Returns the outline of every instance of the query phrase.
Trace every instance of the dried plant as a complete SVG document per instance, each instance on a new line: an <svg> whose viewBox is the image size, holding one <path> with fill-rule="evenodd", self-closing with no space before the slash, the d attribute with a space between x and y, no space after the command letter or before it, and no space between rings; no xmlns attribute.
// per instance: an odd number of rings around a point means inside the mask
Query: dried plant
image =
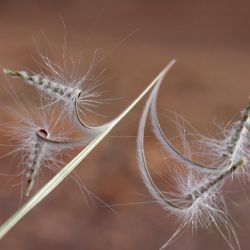
<svg viewBox="0 0 250 250"><path fill-rule="evenodd" d="M140 172L145 185L154 199L165 209L176 216L180 225L170 239L160 249L167 248L188 225L193 229L200 227L210 228L214 225L232 250L235 244L240 248L236 233L230 219L230 214L225 201L223 190L223 185L235 176L248 175L247 168L249 164L250 118L250 105L242 111L242 119L228 126L224 131L222 140L200 136L199 145L207 153L200 153L204 157L209 156L202 162L209 162L209 164L200 163L193 160L189 154L185 155L178 151L165 134L160 125L157 113L157 98L161 83L166 74L176 61L171 61L140 95L119 115L111 121L99 126L89 126L81 117L81 112L90 111L92 107L100 103L100 94L97 90L98 84L93 86L86 84L88 80L88 72L78 80L74 81L66 80L63 70L45 57L45 65L54 75L36 74L23 71L4 70L5 74L18 78L39 90L48 100L49 111L43 112L40 124L28 115L20 122L18 127L14 125L8 125L9 136L20 143L10 153L21 153L22 157L19 165L26 179L26 196L30 195L36 182L41 169L48 166L58 166L59 162L56 157L63 150L79 147L85 148L65 166L43 187L36 193L0 227L0 238L4 237L8 231L14 227L18 221L61 183L79 164L132 109L149 91L153 88L143 110L139 125L137 143L137 153ZM171 157L173 166L177 164L185 168L185 174L178 172L178 167L173 170L177 172L173 177L175 184L175 192L164 192L159 188L151 175L146 159L144 145L144 136L146 121L149 115L155 136L163 146L165 150ZM70 121L84 132L84 136L74 139L63 134L57 135L53 133L53 129L62 121L65 112ZM60 105L59 118L49 123L47 117L52 112L50 108L56 104ZM183 133L182 139L187 152L190 151L188 143Z"/></svg>
<svg viewBox="0 0 250 250"><path fill-rule="evenodd" d="M89 126L86 122L81 119L80 114L83 109L89 110L90 107L99 103L98 99L96 99L99 95L96 91L96 86L88 87L86 84L88 73L77 81L70 82L65 80L63 70L48 60L45 60L45 64L54 75L50 77L42 74L34 74L23 71L4 70L4 73L13 77L19 78L38 89L43 94L48 97L50 101L47 106L51 107L54 103L62 103L61 111L53 126L57 126L66 110L70 120L85 132L85 137L78 138L73 140L64 136L54 136L51 132L50 127L48 123L38 124L29 118L25 120L24 126L20 126L17 130L11 130L10 126L11 133L20 144L14 151L21 151L23 157L21 161L27 181L26 195L30 194L42 167L54 162L56 154L62 149L66 149L74 147L85 146L83 150L77 155L65 166L43 187L35 194L19 209L0 227L0 238L4 237L16 224L19 220L60 184L79 164L109 133L134 107L153 87L167 72L174 62L172 62L164 68L161 72L137 98L122 112L117 117L103 125L99 126Z"/></svg>
<svg viewBox="0 0 250 250"><path fill-rule="evenodd" d="M176 149L164 133L159 122L156 108L158 92L163 78L161 78L150 94L145 106L141 117L138 131L137 148L137 154L139 165L139 169L144 183L153 198L166 210L176 215L180 223L179 227L173 235L160 249L166 248L177 236L177 235L189 225L195 230L198 226L208 228L213 224L217 229L227 243L230 249L234 249L233 239L238 248L240 248L235 231L229 217L229 213L227 208L222 189L223 184L237 175L246 175L249 164L250 121L250 105L242 111L242 119L227 128L223 134L224 138L220 140L212 138L201 137L200 143L206 151L201 155L209 157L209 165L197 163L189 157L182 154ZM144 145L144 134L147 117L149 114L155 136L163 146L165 150L172 159L171 168L176 170L176 174L171 178L175 178L176 192L172 193L167 193L160 190L150 173L146 160ZM178 164L186 169L186 175L181 174L174 165ZM185 146L187 143L184 137Z"/></svg>

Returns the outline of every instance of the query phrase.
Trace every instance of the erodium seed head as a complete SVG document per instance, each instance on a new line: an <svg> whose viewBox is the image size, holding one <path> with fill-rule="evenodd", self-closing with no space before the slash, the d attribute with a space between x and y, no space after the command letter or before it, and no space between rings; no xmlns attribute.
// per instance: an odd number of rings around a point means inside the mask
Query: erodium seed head
<svg viewBox="0 0 250 250"><path fill-rule="evenodd" d="M210 157L210 161L216 162L218 166L221 170L225 169L231 164L235 164L241 160L239 159L246 158L246 166L242 170L244 171L236 171L240 174L244 172L246 175L250 161L250 104L241 112L241 119L228 125L226 128L222 129L222 134L223 138L222 139L202 137L199 141L201 148L205 151L204 155L205 157L207 153Z"/></svg>
<svg viewBox="0 0 250 250"><path fill-rule="evenodd" d="M76 86L74 87L68 86L64 83L52 80L51 80L46 76L36 74L34 75L29 73L25 71L15 71L4 69L4 73L11 76L23 79L25 82L35 87L42 92L51 98L51 99L65 102L65 107L70 106L68 110L72 112L73 106L72 106L77 99L81 94L81 90Z"/></svg>
<svg viewBox="0 0 250 250"><path fill-rule="evenodd" d="M40 169L42 165L45 160L46 148L47 144L43 139L42 141L41 136L45 137L46 139L49 135L48 132L44 129L39 129L36 133L32 141L30 142L33 149L29 154L27 158L26 176L27 180L27 186L26 195L28 196L35 183L35 181L39 173Z"/></svg>
<svg viewBox="0 0 250 250"><path fill-rule="evenodd" d="M23 79L28 84L33 86L44 94L51 100L50 105L54 104L59 102L63 104L62 106L61 115L64 116L66 112L69 115L70 119L77 123L78 126L86 132L99 132L99 127L92 127L83 122L81 118L81 113L84 113L86 111L93 112L92 109L96 106L102 103L102 101L98 100L101 94L101 93L97 91L98 84L95 86L91 86L85 83L87 80L85 76L76 81L67 81L63 76L59 77L59 73L55 74L58 78L54 77L54 81L45 75L39 74L31 74L25 71L15 71L4 69L4 73L14 77Z"/></svg>
<svg viewBox="0 0 250 250"><path fill-rule="evenodd" d="M13 154L21 157L21 161L18 165L24 175L26 180L25 191L26 195L29 195L37 181L40 172L45 168L56 170L63 164L61 156L62 150L72 149L76 147L81 147L86 144L86 139L71 139L66 136L64 131L58 127L63 124L63 121L56 118L56 110L50 110L49 114L44 111L36 109L36 112L30 112L26 109L25 109L20 102L20 106L23 112L15 112L12 110L12 115L18 120L15 122L6 124L3 129L7 137L9 137L13 148L8 155ZM10 108L8 112L11 112Z"/></svg>
<svg viewBox="0 0 250 250"><path fill-rule="evenodd" d="M234 124L232 128L225 132L225 139L221 141L217 141L213 139L207 140L207 144L220 160L212 158L215 164L207 165L202 165L193 161L189 156L190 154L186 156L182 155L170 142L162 130L157 116L156 107L157 96L162 79L160 79L149 96L141 116L138 130L137 145L137 156L139 165L139 169L144 183L151 195L164 209L177 216L180 226L169 240L163 245L161 249L166 248L186 226L190 226L195 229L199 226L207 228L213 224L231 249L234 249L232 241L234 241L239 249L237 237L233 227L229 219L227 210L222 191L222 187L225 182L236 173L246 169L249 161L249 143L250 107L248 106L243 112L242 119L238 122ZM176 179L176 192L172 193L161 191L151 176L146 159L146 154L144 148L144 134L146 122L148 114L150 114L151 120L156 137L164 147L167 154L172 155L172 169L176 169L174 164L179 164L186 169L186 174L179 174L177 170L172 172L177 172L169 178ZM212 157L210 153L203 157ZM184 137L184 148L187 143Z"/></svg>

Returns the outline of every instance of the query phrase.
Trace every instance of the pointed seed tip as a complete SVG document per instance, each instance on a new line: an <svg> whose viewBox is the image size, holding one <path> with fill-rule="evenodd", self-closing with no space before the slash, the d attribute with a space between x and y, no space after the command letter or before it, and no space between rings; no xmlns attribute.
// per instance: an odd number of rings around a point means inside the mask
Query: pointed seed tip
<svg viewBox="0 0 250 250"><path fill-rule="evenodd" d="M7 75L11 75L15 74L15 72L9 69L3 69L3 73Z"/></svg>

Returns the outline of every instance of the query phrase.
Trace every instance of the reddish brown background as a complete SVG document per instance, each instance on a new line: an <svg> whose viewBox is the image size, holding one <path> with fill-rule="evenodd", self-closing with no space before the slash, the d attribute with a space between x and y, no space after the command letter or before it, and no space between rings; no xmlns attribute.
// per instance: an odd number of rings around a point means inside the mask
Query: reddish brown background
<svg viewBox="0 0 250 250"><path fill-rule="evenodd" d="M111 118L125 107L149 82L171 58L176 57L178 62L169 75L160 95L161 118L164 128L169 128L164 115L168 109L181 114L202 133L208 136L216 131L212 119L226 122L238 113L247 104L249 93L250 65L250 1L181 1L177 0L153 1L130 0L126 1L65 0L59 1L10 1L0 0L0 66L37 71L39 68L32 58L37 52L34 39L42 51L59 58L62 52L64 35L67 31L68 52L76 58L81 54L82 67L86 70L93 56L94 51L98 49L98 58L105 57L96 67L96 73L106 68L104 86L106 98L120 98L97 110ZM24 218L0 243L0 250L38 250L43 249L58 250L107 249L114 250L141 249L145 250L158 249L173 233L177 227L176 218L171 217L156 204L117 206L118 216L98 203L98 207L91 205L89 209L77 186L72 180L68 179L63 183ZM109 204L123 204L151 200L138 174L135 152L135 137L142 104L140 104L87 158L76 171L84 180L91 191ZM240 184L236 183L230 187L238 193L230 193L228 204L234 218L239 224L236 229L242 249L249 249L250 217L249 218L248 183L244 185L245 195ZM227 245L216 232L212 233L199 229L197 233L187 232L168 248L192 250L205 249L228 249ZM3 223L19 206L20 186L11 187L5 177L1 177L0 208L0 222ZM21 81L10 80L13 85L26 103L35 101L36 97L29 86L21 85ZM163 155L154 142L151 133L147 139L148 153L157 165ZM4 90L7 85L7 79L1 74L0 98L3 105L11 105L12 101ZM1 168L4 173L15 166L6 159L1 159ZM177 132L173 129L169 129L169 136L174 137ZM43 182L52 177L44 172ZM121 43L124 38L136 30L135 34ZM1 122L9 119L3 112ZM65 30L61 19L61 15L65 24ZM4 146L1 153L6 154ZM17 178L13 185L21 180Z"/></svg>

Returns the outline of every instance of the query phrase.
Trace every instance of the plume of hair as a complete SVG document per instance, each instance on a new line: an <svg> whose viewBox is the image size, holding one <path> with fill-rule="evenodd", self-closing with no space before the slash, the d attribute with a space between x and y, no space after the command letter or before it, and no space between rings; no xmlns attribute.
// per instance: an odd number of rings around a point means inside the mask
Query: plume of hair
<svg viewBox="0 0 250 250"><path fill-rule="evenodd" d="M25 71L15 71L8 69L4 69L4 73L13 77L22 79L23 80L30 85L34 86L34 87L54 100L52 104L56 102L60 101L64 102L64 106L69 116L74 119L83 131L91 135L94 135L99 133L106 129L112 122L111 121L103 125L97 126L93 126L89 125L81 119L80 115L80 111L82 111L82 108L88 110L93 106L99 102L93 99L99 96L95 91L95 87L87 87L85 84L86 76L81 78L80 80L73 83L65 82L65 80L51 65L50 67L51 71L58 77L54 79L51 79L45 75L41 74L32 74Z"/></svg>
<svg viewBox="0 0 250 250"><path fill-rule="evenodd" d="M164 248L170 244L173 240L186 225L190 224L196 228L198 224L203 227L207 227L212 223L214 224L231 249L235 249L231 242L232 235L236 243L240 249L235 231L228 218L227 211L223 196L221 190L222 186L228 178L232 176L235 172L247 165L247 156L242 152L246 152L241 149L241 153L237 153L237 160L231 161L227 161L225 165L221 168L216 168L196 163L179 153L166 137L161 128L158 119L156 109L157 96L164 74L158 81L151 93L144 107L139 124L137 142L137 156L139 165L139 169L144 183L151 195L163 208L180 217L182 222L180 227L163 247ZM151 176L146 160L144 148L144 135L146 120L150 111L151 121L157 138L163 145L166 151L179 163L189 170L188 176L185 179L177 175L178 180L177 183L180 194L167 194L159 189ZM249 139L249 108L247 108L243 115L241 129L243 127L248 128L248 131L243 132L246 138L246 133ZM227 234L225 234L217 222L221 222L222 226L226 229ZM168 71L175 62L174 59L169 66ZM238 139L241 133L238 128ZM203 177L197 178L198 173ZM196 169L197 174L192 172ZM237 140L234 135L234 142Z"/></svg>

